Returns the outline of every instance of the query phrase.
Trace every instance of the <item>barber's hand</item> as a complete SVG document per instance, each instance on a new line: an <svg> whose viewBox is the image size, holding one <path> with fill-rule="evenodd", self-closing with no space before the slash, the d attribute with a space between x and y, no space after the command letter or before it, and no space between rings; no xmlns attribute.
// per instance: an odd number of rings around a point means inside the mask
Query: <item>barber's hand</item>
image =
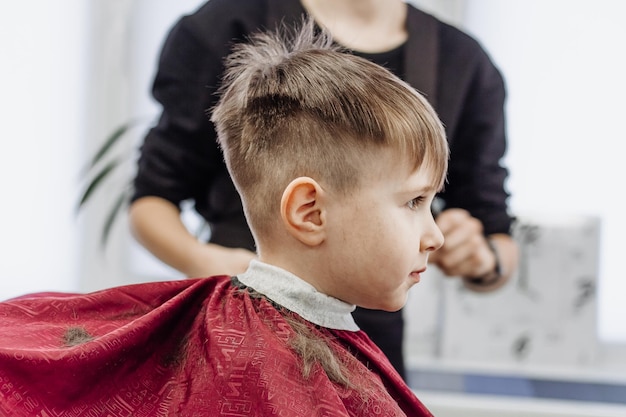
<svg viewBox="0 0 626 417"><path fill-rule="evenodd" d="M210 243L200 245L195 248L193 257L194 261L185 269L184 273L189 277L205 277L217 275L236 275L245 272L251 260L256 258L256 254L245 249L237 248L229 248L214 244Z"/></svg>
<svg viewBox="0 0 626 417"><path fill-rule="evenodd" d="M480 220L473 217L466 210L454 208L442 211L436 218L436 222L443 234L445 239L443 246L436 251L430 254L429 261L435 264L448 276L475 277L482 277L494 271L497 261L483 234L483 226Z"/></svg>

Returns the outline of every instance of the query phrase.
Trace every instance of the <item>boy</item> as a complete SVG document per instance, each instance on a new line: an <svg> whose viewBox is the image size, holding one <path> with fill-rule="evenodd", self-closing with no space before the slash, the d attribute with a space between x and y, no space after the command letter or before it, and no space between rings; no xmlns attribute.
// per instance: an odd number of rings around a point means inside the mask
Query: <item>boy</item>
<svg viewBox="0 0 626 417"><path fill-rule="evenodd" d="M261 34L237 48L229 58L221 98L212 115L227 165L242 199L260 256L243 275L120 287L87 295L52 294L27 296L0 304L0 414L15 416L106 416L209 415L353 416L357 415L430 416L381 352L355 324L350 313L357 306L394 312L405 304L408 289L418 282L431 252L442 246L443 238L432 217L429 204L443 184L447 165L448 149L441 124L425 100L388 71L366 60L335 50L327 34L314 35L314 25L308 21L298 33Z"/></svg>

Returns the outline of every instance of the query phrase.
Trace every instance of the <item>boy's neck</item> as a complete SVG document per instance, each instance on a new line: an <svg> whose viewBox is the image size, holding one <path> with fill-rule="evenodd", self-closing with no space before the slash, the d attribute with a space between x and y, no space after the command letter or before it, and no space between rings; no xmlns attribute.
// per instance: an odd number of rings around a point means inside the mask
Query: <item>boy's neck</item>
<svg viewBox="0 0 626 417"><path fill-rule="evenodd" d="M325 27L330 31L337 42L350 49L363 52L382 52L390 50L404 43L408 36L405 25L407 10L407 4L400 0L301 0L302 4L309 14L315 19L317 23Z"/></svg>

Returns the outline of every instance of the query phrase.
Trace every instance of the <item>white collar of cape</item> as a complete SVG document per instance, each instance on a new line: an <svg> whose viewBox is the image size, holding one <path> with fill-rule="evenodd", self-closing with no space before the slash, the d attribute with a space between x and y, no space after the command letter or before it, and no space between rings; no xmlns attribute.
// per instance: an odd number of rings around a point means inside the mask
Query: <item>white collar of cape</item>
<svg viewBox="0 0 626 417"><path fill-rule="evenodd" d="M355 309L355 305L348 304L338 299L319 292L311 285L297 276L281 268L258 261L252 260L246 272L237 276L238 280L243 284L268 298L275 303L299 315L306 320L319 326L337 330L358 331L359 329L351 314Z"/></svg>

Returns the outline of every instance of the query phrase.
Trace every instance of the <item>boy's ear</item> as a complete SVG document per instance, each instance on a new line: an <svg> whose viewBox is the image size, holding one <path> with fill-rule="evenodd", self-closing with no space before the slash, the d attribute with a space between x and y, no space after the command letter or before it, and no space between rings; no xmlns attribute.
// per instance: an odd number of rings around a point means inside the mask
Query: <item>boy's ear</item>
<svg viewBox="0 0 626 417"><path fill-rule="evenodd" d="M314 179L307 177L299 177L290 182L283 192L281 203L281 217L285 226L290 234L303 243L309 246L316 246L322 243L325 237L325 214L322 197L324 192L321 187Z"/></svg>

